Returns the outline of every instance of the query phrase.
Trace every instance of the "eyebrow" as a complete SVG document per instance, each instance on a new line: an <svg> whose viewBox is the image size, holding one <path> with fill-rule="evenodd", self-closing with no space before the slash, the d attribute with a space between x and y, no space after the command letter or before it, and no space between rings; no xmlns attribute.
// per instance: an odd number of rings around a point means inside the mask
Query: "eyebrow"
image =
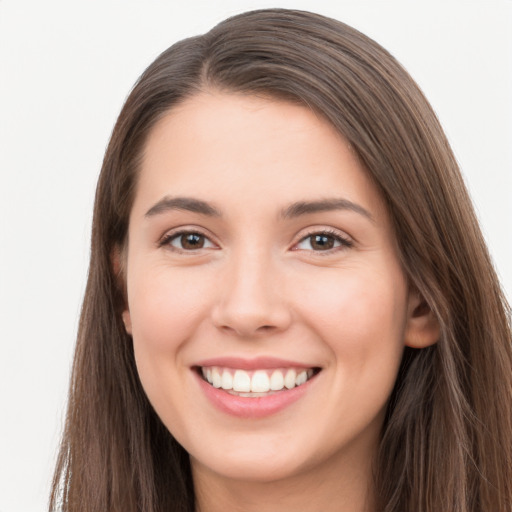
<svg viewBox="0 0 512 512"><path fill-rule="evenodd" d="M210 216L220 217L221 215L219 210L207 202L198 199L187 197L171 197L167 196L159 201L146 212L145 216L149 217L169 211L176 210L183 210Z"/></svg>
<svg viewBox="0 0 512 512"><path fill-rule="evenodd" d="M340 210L349 210L360 214L374 222L374 219L370 212L358 204L346 199L340 198L329 198L315 201L301 201L293 203L280 212L280 216L285 219L298 217L303 215ZM175 210L183 210L208 216L221 217L221 213L216 207L205 201L189 197L172 197L166 196L159 201L146 212L145 216L150 217L170 211Z"/></svg>
<svg viewBox="0 0 512 512"><path fill-rule="evenodd" d="M303 215L340 210L349 210L364 216L374 223L375 221L370 212L358 204L346 199L338 198L329 198L316 201L300 201L292 204L283 210L280 215L284 218L294 218Z"/></svg>

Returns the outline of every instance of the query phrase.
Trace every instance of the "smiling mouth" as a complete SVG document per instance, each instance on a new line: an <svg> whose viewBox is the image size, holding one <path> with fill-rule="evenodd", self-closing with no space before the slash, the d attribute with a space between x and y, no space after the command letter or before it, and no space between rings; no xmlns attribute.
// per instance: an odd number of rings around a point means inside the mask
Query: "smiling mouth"
<svg viewBox="0 0 512 512"><path fill-rule="evenodd" d="M320 372L320 368L288 368L262 369L251 371L215 366L197 367L199 375L207 382L215 388L224 390L230 394L243 397L261 397L293 389L304 384Z"/></svg>

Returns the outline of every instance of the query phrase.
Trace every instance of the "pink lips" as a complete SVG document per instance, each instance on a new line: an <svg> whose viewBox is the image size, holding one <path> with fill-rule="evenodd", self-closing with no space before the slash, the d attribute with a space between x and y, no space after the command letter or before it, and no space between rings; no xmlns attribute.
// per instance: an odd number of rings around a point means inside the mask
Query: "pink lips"
<svg viewBox="0 0 512 512"><path fill-rule="evenodd" d="M311 365L307 365L297 362L283 359L268 357L260 357L252 359L248 359L233 357L220 357L218 358L211 358L197 362L195 366L204 367L214 366L234 368L246 370L268 369L288 367L305 368L311 368Z"/></svg>
<svg viewBox="0 0 512 512"><path fill-rule="evenodd" d="M262 418L276 413L291 405L305 395L315 379L314 377L303 384L287 391L287 389L259 397L244 397L231 394L222 389L215 388L201 377L197 367L210 367L214 366L240 369L248 371L262 369L284 368L288 367L308 369L312 367L298 362L281 359L262 357L248 360L242 358L224 357L199 361L193 369L198 383L202 391L214 406L222 412L241 418Z"/></svg>

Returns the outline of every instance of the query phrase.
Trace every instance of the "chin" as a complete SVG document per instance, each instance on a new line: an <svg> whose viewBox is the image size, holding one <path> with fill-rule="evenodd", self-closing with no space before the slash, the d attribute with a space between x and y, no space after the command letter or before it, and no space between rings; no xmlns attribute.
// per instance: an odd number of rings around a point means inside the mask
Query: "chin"
<svg viewBox="0 0 512 512"><path fill-rule="evenodd" d="M286 479L302 473L309 466L308 459L313 466L313 453L300 453L300 449L293 443L282 441L276 444L268 441L263 435L255 435L252 443L248 440L235 442L226 447L217 445L218 449L213 452L211 448L208 452L201 450L203 457L197 458L191 454L192 467L201 467L226 479L251 482L267 483Z"/></svg>
<svg viewBox="0 0 512 512"><path fill-rule="evenodd" d="M251 459L242 460L238 457L231 459L229 458L222 461L211 461L207 467L210 471L225 479L236 481L242 481L254 483L270 483L285 480L293 477L301 473L304 469L301 465L294 461L268 460L263 461ZM201 461L195 461L202 465Z"/></svg>

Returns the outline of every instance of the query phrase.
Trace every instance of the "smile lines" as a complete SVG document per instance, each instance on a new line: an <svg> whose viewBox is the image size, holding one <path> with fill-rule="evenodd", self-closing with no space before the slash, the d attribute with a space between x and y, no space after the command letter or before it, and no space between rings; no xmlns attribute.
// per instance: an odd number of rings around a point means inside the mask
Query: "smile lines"
<svg viewBox="0 0 512 512"><path fill-rule="evenodd" d="M219 388L240 396L260 396L265 393L281 391L285 389L292 389L303 384L318 372L314 369L298 369L290 368L282 369L247 371L238 369L225 368L214 366L212 367L201 367L201 373L204 379L214 387Z"/></svg>

